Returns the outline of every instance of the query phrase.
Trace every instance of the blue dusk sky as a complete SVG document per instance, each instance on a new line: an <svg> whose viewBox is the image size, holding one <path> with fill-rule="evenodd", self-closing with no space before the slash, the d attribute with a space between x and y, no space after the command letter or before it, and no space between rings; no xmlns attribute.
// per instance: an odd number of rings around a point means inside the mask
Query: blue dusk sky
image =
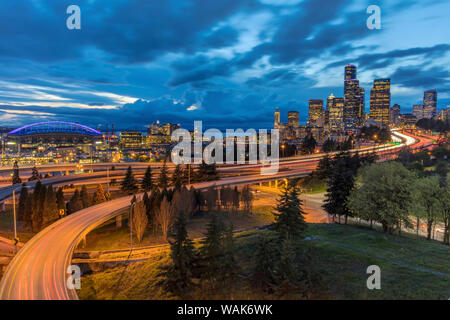
<svg viewBox="0 0 450 320"><path fill-rule="evenodd" d="M391 78L392 104L399 103L403 112L409 112L414 104L421 102L424 89L438 89L438 110L450 104L450 0L408 0L365 1L323 0L2 0L0 8L0 126L12 127L44 120L76 121L104 130L108 121L118 129L141 129L155 121L179 123L191 129L195 120L203 120L204 127L231 128L272 128L274 108L279 107L285 122L289 110L299 110L301 121L306 121L308 99L325 99L332 93L336 96L343 96L344 66L349 63L358 66L358 77L366 92L366 108L368 112L370 89L374 78ZM66 27L67 7L73 3L81 8L81 30L70 30ZM381 30L369 30L366 25L368 5L378 5L381 9Z"/></svg>

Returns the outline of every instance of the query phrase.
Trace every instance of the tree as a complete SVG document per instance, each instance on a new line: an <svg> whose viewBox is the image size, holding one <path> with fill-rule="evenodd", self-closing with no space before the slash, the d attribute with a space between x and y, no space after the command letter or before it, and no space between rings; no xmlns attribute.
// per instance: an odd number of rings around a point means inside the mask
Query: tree
<svg viewBox="0 0 450 320"><path fill-rule="evenodd" d="M59 214L57 206L56 197L52 186L48 186L47 190L45 194L45 198L43 206L42 223L42 227L45 227L49 225L55 221L59 218Z"/></svg>
<svg viewBox="0 0 450 320"><path fill-rule="evenodd" d="M31 176L28 181L33 181L40 180L40 176L38 171L35 165L32 169L32 173Z"/></svg>
<svg viewBox="0 0 450 320"><path fill-rule="evenodd" d="M197 258L192 241L188 237L185 215L181 214L176 220L171 231L169 243L170 243L170 253L171 263L164 271L166 277L164 281L164 288L168 291L176 295L182 295L189 291L193 286L192 280L195 266L195 262Z"/></svg>
<svg viewBox="0 0 450 320"><path fill-rule="evenodd" d="M131 193L135 193L137 190L138 189L137 185L137 181L135 180L133 172L131 166L129 166L127 170L126 175L123 181L122 182L121 189L126 192Z"/></svg>
<svg viewBox="0 0 450 320"><path fill-rule="evenodd" d="M276 210L273 214L275 218L274 229L278 234L280 239L298 239L307 226L304 216L305 214L301 208L302 202L299 198L298 188L294 183L289 183L284 190L277 201Z"/></svg>
<svg viewBox="0 0 450 320"><path fill-rule="evenodd" d="M32 195L29 195L27 198L25 205L24 216L23 218L24 226L27 229L32 229L33 227L33 199Z"/></svg>
<svg viewBox="0 0 450 320"><path fill-rule="evenodd" d="M170 227L173 222L174 216L173 208L170 204L166 196L164 196L164 197L159 208L159 210L156 210L155 215L155 219L157 223L161 228L163 235L164 239L167 239L168 233Z"/></svg>
<svg viewBox="0 0 450 320"><path fill-rule="evenodd" d="M242 200L244 207L244 212L248 214L249 214L252 212L253 202L253 194L252 194L249 186L247 185L242 189L241 194Z"/></svg>
<svg viewBox="0 0 450 320"><path fill-rule="evenodd" d="M408 217L411 199L411 186L414 182L415 178L414 174L409 171L399 162L385 162L381 163L375 163L365 168L362 172L360 177L361 183L352 190L348 198L348 207L354 215L363 218L370 217L381 224L385 232L391 233L397 229L399 230L402 224L407 226L411 225Z"/></svg>
<svg viewBox="0 0 450 320"><path fill-rule="evenodd" d="M432 229L438 218L439 214L440 199L442 196L442 189L439 184L439 178L436 176L432 177L428 177L417 179L412 187L412 201L410 202L411 210L417 218L425 218L427 224L427 240L431 240Z"/></svg>
<svg viewBox="0 0 450 320"><path fill-rule="evenodd" d="M158 183L158 187L164 189L166 189L169 185L168 171L166 161L165 159L159 175Z"/></svg>
<svg viewBox="0 0 450 320"><path fill-rule="evenodd" d="M93 196L93 204L99 204L107 201L106 196L104 192L104 190L101 184L98 184L96 188L96 190Z"/></svg>
<svg viewBox="0 0 450 320"><path fill-rule="evenodd" d="M88 193L86 185L83 185L81 189L80 196L83 208L87 208L87 207L91 206L91 200Z"/></svg>
<svg viewBox="0 0 450 320"><path fill-rule="evenodd" d="M196 180L201 181L211 181L218 180L220 177L216 167L215 163L211 164L206 164L203 160L202 162L199 166L196 176Z"/></svg>
<svg viewBox="0 0 450 320"><path fill-rule="evenodd" d="M325 180L329 178L332 172L332 168L333 162L331 158L330 158L328 154L327 153L324 157L319 160L319 163L315 171L318 178L322 180Z"/></svg>
<svg viewBox="0 0 450 320"><path fill-rule="evenodd" d="M272 292L275 282L274 273L275 265L275 261L278 259L277 244L274 237L268 232L265 232L258 235L253 258L253 263L251 275L251 282L258 288L266 292Z"/></svg>
<svg viewBox="0 0 450 320"><path fill-rule="evenodd" d="M58 210L66 210L66 205L65 201L64 194L62 187L59 187L56 194L56 199Z"/></svg>
<svg viewBox="0 0 450 320"><path fill-rule="evenodd" d="M18 163L16 160L14 163L13 169L12 182L13 186L14 184L18 184L22 183L22 181L20 177Z"/></svg>
<svg viewBox="0 0 450 320"><path fill-rule="evenodd" d="M234 224L230 223L225 230L223 238L223 244L224 254L221 265L221 270L222 268L221 274L224 282L228 282L229 284L233 285L238 275L237 268L238 270L238 264L235 257L235 242L233 234L233 225Z"/></svg>
<svg viewBox="0 0 450 320"><path fill-rule="evenodd" d="M137 239L139 243L142 241L144 233L148 223L148 220L146 212L146 207L144 202L142 201L138 201L135 205L133 209L133 215L132 219L133 225L133 229L135 233Z"/></svg>
<svg viewBox="0 0 450 320"><path fill-rule="evenodd" d="M439 176L439 182L442 188L443 187L447 186L447 175L449 170L448 165L449 164L445 161L440 161L436 164L435 169L436 174Z"/></svg>
<svg viewBox="0 0 450 320"><path fill-rule="evenodd" d="M302 154L310 154L314 153L317 143L312 134L311 133L307 135L306 136L302 144L301 149Z"/></svg>
<svg viewBox="0 0 450 320"><path fill-rule="evenodd" d="M224 252L223 243L223 228L216 214L213 214L210 221L207 225L204 239L201 242L200 253L203 262L202 269L202 281L206 281L212 288L216 288L216 282L221 276L220 274L222 270L222 257Z"/></svg>
<svg viewBox="0 0 450 320"><path fill-rule="evenodd" d="M347 206L347 198L354 186L354 175L356 170L351 163L351 157L347 154L338 154L335 158L331 175L328 177L327 182L328 187L323 207L327 212L329 214L339 217L339 222L341 216L345 216L345 223L347 222L347 218L351 213Z"/></svg>
<svg viewBox="0 0 450 320"><path fill-rule="evenodd" d="M281 241L280 252L278 262L275 267L273 273L274 281L277 285L277 293L282 296L295 290L296 292L301 287L301 283L299 275L299 271L296 265L296 253L293 245L291 240L287 238Z"/></svg>
<svg viewBox="0 0 450 320"><path fill-rule="evenodd" d="M28 198L28 191L26 187L22 186L20 193L19 199L18 210L17 220L20 221L24 221L25 214L26 210L26 202Z"/></svg>
<svg viewBox="0 0 450 320"><path fill-rule="evenodd" d="M445 186L441 187L441 197L439 198L438 209L438 214L439 220L443 222L444 226L444 235L443 239L444 244L449 245L450 245L450 191L448 187L447 187L450 183L450 175L447 176L447 181Z"/></svg>
<svg viewBox="0 0 450 320"><path fill-rule="evenodd" d="M322 151L326 153L335 151L337 149L337 145L335 141L333 139L329 138L327 138L323 144L322 147Z"/></svg>
<svg viewBox="0 0 450 320"><path fill-rule="evenodd" d="M145 173L143 178L141 184L142 189L147 192L153 189L153 182L152 171L151 166L148 166Z"/></svg>
<svg viewBox="0 0 450 320"><path fill-rule="evenodd" d="M172 186L177 190L181 188L183 185L183 180L184 174L183 169L179 163L178 165L176 165L175 169L173 172L171 182L172 182Z"/></svg>
<svg viewBox="0 0 450 320"><path fill-rule="evenodd" d="M79 190L77 188L69 201L67 205L67 214L71 214L80 210L83 209L83 204L81 199Z"/></svg>

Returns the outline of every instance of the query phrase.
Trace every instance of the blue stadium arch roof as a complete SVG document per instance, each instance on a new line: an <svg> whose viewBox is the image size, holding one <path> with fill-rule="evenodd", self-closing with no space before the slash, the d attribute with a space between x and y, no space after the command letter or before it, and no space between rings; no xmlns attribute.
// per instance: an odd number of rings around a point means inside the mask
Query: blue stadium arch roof
<svg viewBox="0 0 450 320"><path fill-rule="evenodd" d="M27 125L13 130L8 133L9 135L18 136L38 134L61 133L68 133L95 136L101 135L101 132L87 126L76 123L60 121L49 121L45 122L40 122Z"/></svg>

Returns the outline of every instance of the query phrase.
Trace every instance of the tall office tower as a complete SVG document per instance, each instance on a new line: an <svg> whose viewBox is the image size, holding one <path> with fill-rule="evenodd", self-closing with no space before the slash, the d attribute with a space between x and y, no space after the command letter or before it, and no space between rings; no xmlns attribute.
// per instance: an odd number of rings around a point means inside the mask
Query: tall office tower
<svg viewBox="0 0 450 320"><path fill-rule="evenodd" d="M299 126L299 112L295 111L289 111L288 114L288 126L292 127L293 128L298 128Z"/></svg>
<svg viewBox="0 0 450 320"><path fill-rule="evenodd" d="M324 115L323 104L323 100L321 99L310 99L309 102L309 113L308 124L311 125L323 126L324 121L323 117Z"/></svg>
<svg viewBox="0 0 450 320"><path fill-rule="evenodd" d="M345 73L344 80L347 80L356 79L356 73L357 71L356 66L349 64L345 66Z"/></svg>
<svg viewBox="0 0 450 320"><path fill-rule="evenodd" d="M376 79L371 90L370 97L370 116L375 122L379 127L387 127L389 123L389 119L390 97L390 79Z"/></svg>
<svg viewBox="0 0 450 320"><path fill-rule="evenodd" d="M274 129L279 129L280 123L280 113L278 108L276 108L276 110L274 114L274 119L275 117L274 124Z"/></svg>
<svg viewBox="0 0 450 320"><path fill-rule="evenodd" d="M344 98L345 102L344 111L344 121L346 129L353 129L363 124L364 102L364 89L359 87L359 81L356 77L357 73L357 68L353 65L345 65L344 88Z"/></svg>
<svg viewBox="0 0 450 320"><path fill-rule="evenodd" d="M331 96L327 99L327 108L329 121L329 125L330 131L336 133L340 133L344 131L344 120L343 116L345 101L344 103L344 98L338 98Z"/></svg>
<svg viewBox="0 0 450 320"><path fill-rule="evenodd" d="M399 124L400 120L400 105L396 104L395 104L390 108L389 117L389 123L390 125L395 126Z"/></svg>
<svg viewBox="0 0 450 320"><path fill-rule="evenodd" d="M435 117L437 112L437 90L433 89L424 92L423 103L424 108L424 112L423 117L429 119L431 119Z"/></svg>
<svg viewBox="0 0 450 320"><path fill-rule="evenodd" d="M413 114L416 118L418 120L422 119L424 116L424 105L422 104L415 104L417 105L413 105Z"/></svg>

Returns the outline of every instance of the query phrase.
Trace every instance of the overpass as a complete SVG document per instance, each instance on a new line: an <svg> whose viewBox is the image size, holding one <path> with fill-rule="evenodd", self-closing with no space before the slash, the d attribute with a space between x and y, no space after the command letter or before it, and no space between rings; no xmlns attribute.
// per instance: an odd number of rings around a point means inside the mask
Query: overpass
<svg viewBox="0 0 450 320"><path fill-rule="evenodd" d="M15 299L19 300L36 299L78 299L75 289L67 289L66 282L69 275L65 272L71 263L73 252L79 242L89 232L106 221L122 213L123 209L128 207L132 196L127 196L84 209L57 221L40 232L29 241L25 245L17 254L9 265L0 283L0 299ZM203 189L212 186L228 186L246 184L304 176L310 173L315 167L318 160L307 157L308 161L287 164L288 170L280 170L277 174L270 176L262 176L258 173L244 176L230 177L215 181L199 183L193 186L199 189ZM425 145L429 142L420 139L418 140L399 134L406 140L405 144L412 143L409 145L421 144ZM393 152L390 148L379 152Z"/></svg>

